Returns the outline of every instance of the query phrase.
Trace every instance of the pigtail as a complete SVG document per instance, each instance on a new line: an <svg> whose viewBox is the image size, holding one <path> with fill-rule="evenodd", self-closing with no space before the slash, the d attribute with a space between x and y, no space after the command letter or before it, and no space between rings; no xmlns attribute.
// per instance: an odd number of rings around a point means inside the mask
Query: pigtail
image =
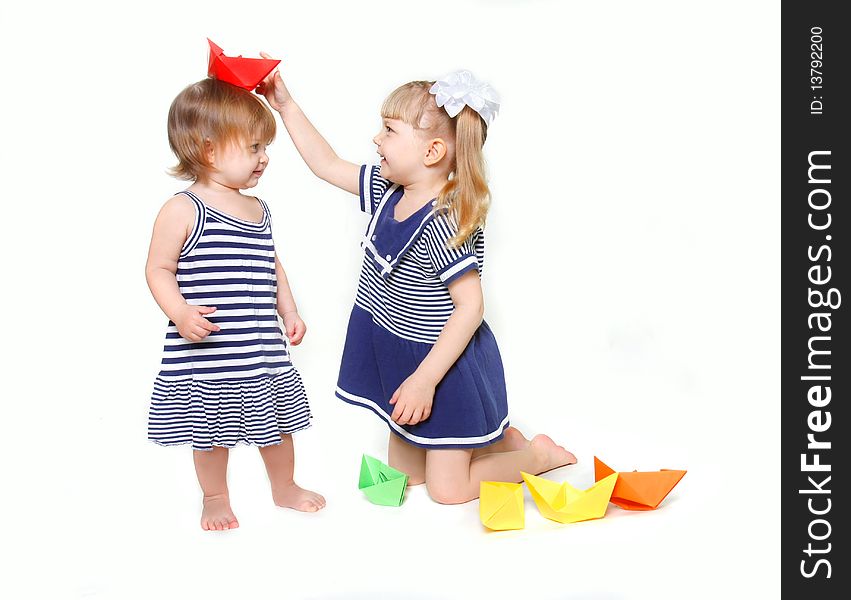
<svg viewBox="0 0 851 600"><path fill-rule="evenodd" d="M480 227L484 225L490 202L490 192L486 181L484 158L482 149L487 135L487 126L480 116L467 105L453 120L455 125L455 167L453 174L438 196L438 209L449 207L458 225L458 233L449 240L449 246L457 248Z"/></svg>

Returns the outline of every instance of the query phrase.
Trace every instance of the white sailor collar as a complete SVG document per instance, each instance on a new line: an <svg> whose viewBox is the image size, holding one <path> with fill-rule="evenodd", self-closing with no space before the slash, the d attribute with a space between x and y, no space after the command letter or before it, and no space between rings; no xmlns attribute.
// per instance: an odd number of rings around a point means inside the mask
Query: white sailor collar
<svg viewBox="0 0 851 600"><path fill-rule="evenodd" d="M395 184L387 189L373 214L361 245L381 277L387 279L409 248L414 244L430 221L435 217L437 200L430 201L403 221L396 221L394 217L395 207L404 193L404 189L401 185Z"/></svg>

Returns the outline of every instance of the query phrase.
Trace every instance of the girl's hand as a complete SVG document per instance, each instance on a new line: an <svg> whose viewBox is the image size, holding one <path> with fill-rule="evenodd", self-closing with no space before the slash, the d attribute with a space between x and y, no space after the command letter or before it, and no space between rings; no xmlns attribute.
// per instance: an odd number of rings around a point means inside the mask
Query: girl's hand
<svg viewBox="0 0 851 600"><path fill-rule="evenodd" d="M390 419L401 425L414 425L425 420L430 416L435 390L435 386L419 377L414 373L405 380L395 392L390 400L390 404L395 404L395 408Z"/></svg>
<svg viewBox="0 0 851 600"><path fill-rule="evenodd" d="M292 99L277 68L271 73L256 87L255 92L264 96L271 107L276 111L280 111L287 102ZM264 52L260 52L262 58L271 59L272 57Z"/></svg>
<svg viewBox="0 0 851 600"><path fill-rule="evenodd" d="M295 346L300 344L306 332L306 326L297 311L289 311L282 315L284 323L286 334L289 339L291 344Z"/></svg>
<svg viewBox="0 0 851 600"><path fill-rule="evenodd" d="M175 324L181 336L189 341L197 342L203 340L212 332L219 331L221 328L207 320L203 315L207 315L216 311L215 307L198 306L194 305L184 304L177 309L177 313L172 320Z"/></svg>

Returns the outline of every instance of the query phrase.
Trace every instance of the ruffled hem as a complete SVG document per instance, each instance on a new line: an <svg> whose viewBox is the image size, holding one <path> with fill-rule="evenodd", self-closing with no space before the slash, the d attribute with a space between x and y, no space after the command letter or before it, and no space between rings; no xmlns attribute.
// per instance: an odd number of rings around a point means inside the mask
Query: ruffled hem
<svg viewBox="0 0 851 600"><path fill-rule="evenodd" d="M194 450L211 450L213 446L232 448L239 444L263 447L281 443L281 434L290 434L308 428L312 417L301 377L295 368L290 368L279 374L243 380L165 380L159 377L155 381L149 414L148 439L160 445L169 446L191 444Z"/></svg>

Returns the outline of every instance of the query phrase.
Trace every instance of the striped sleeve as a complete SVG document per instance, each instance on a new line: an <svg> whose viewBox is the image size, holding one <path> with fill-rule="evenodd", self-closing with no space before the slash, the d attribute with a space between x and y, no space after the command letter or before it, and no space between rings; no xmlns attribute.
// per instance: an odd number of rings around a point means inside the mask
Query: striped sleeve
<svg viewBox="0 0 851 600"><path fill-rule="evenodd" d="M359 188L360 207L362 211L368 214L372 214L380 202L384 194L391 185L390 181L380 176L380 166L376 165L362 165L360 169Z"/></svg>
<svg viewBox="0 0 851 600"><path fill-rule="evenodd" d="M443 283L448 285L468 271L479 268L479 263L472 238L468 238L457 248L448 248L448 241L457 232L457 228L450 218L444 215L437 215L429 224L424 234L426 241L426 250L436 273Z"/></svg>

